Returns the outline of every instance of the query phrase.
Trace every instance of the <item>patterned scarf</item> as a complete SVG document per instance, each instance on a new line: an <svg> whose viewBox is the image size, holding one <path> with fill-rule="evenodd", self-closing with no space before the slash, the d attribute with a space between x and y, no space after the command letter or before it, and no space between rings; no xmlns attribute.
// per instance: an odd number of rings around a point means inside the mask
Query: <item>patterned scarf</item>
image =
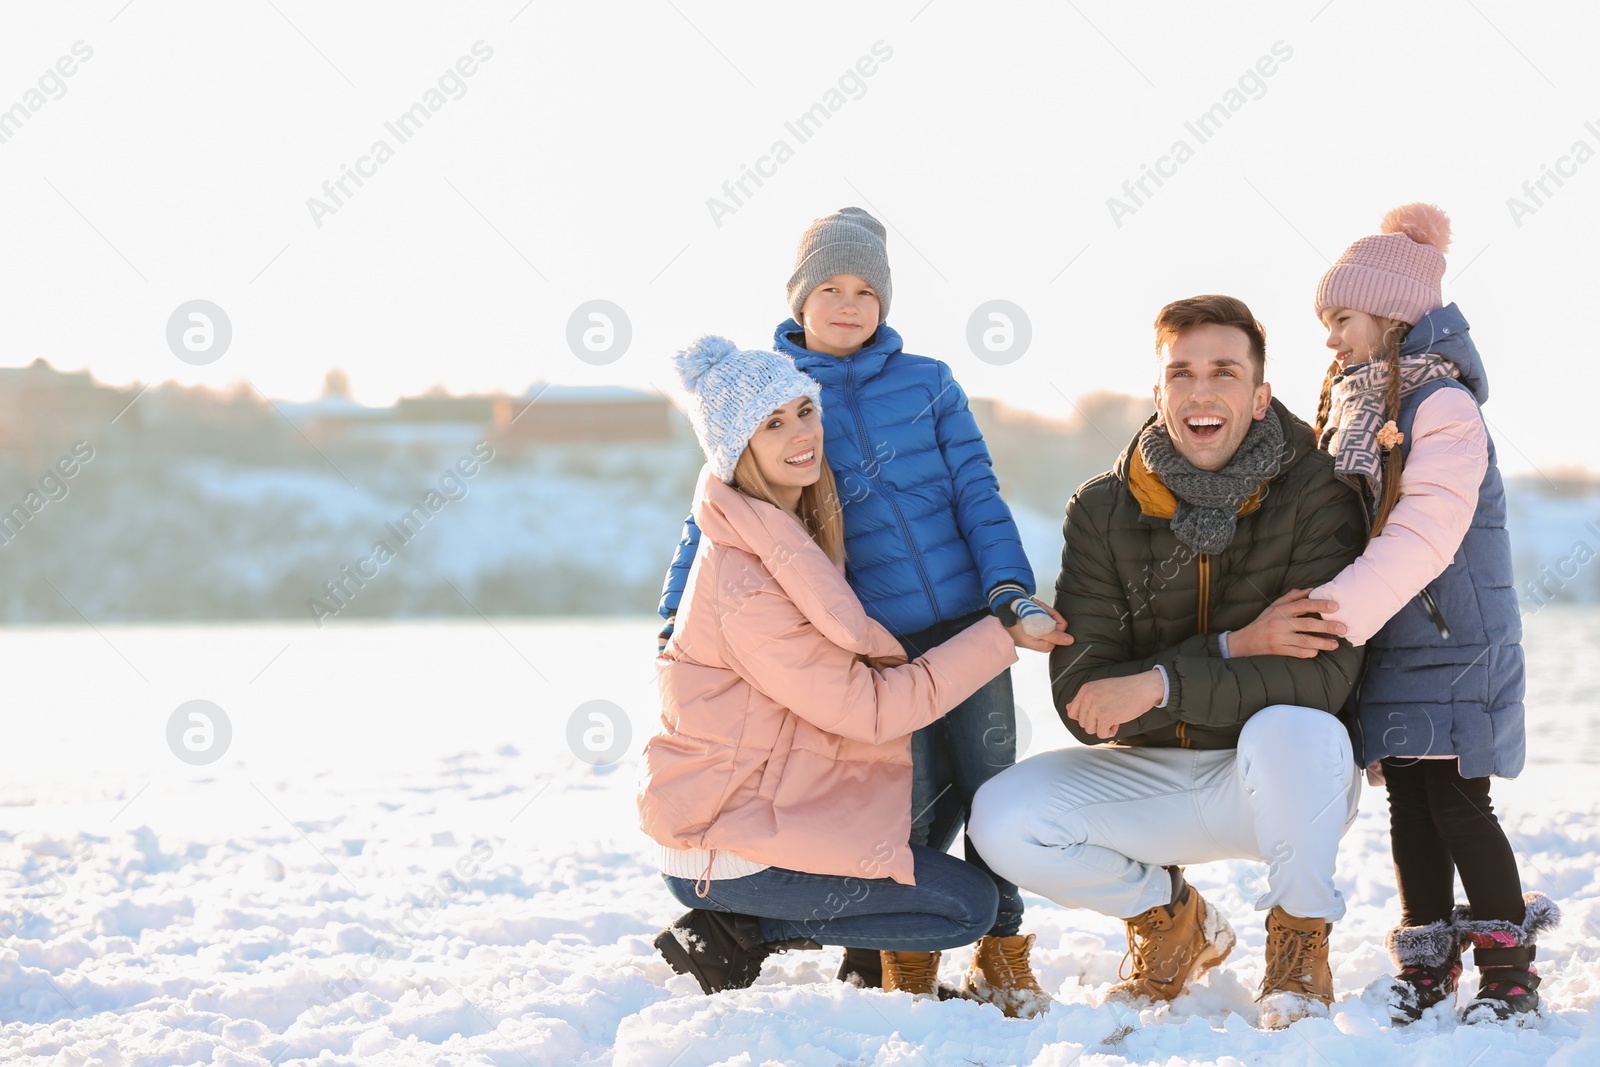
<svg viewBox="0 0 1600 1067"><path fill-rule="evenodd" d="M1354 366L1333 379L1329 415L1318 446L1335 457L1335 474L1373 502L1382 496L1384 444L1398 432L1382 433L1387 427L1386 398L1391 364L1387 359L1376 359ZM1426 383L1445 378L1459 378L1460 370L1454 363L1430 353L1400 358L1401 390L1402 399Z"/></svg>
<svg viewBox="0 0 1600 1067"><path fill-rule="evenodd" d="M1279 472L1285 453L1283 427L1276 412L1270 410L1267 417L1253 423L1230 462L1219 471L1198 470L1178 452L1164 424L1152 423L1141 435L1137 446L1146 466L1178 498L1171 529L1181 542L1201 554L1215 554L1227 549L1234 535L1240 506Z"/></svg>

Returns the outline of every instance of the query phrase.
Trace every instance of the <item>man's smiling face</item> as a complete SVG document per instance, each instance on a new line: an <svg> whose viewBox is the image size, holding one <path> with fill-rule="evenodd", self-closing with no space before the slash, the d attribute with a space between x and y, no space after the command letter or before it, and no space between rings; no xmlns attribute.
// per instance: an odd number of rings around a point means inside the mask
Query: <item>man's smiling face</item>
<svg viewBox="0 0 1600 1067"><path fill-rule="evenodd" d="M1248 336L1237 327L1208 323L1189 328L1161 351L1160 380L1153 390L1159 420L1167 429L1179 453L1199 470L1219 471L1231 461L1253 422L1266 416L1271 397L1271 387L1261 380L1262 370L1252 356Z"/></svg>

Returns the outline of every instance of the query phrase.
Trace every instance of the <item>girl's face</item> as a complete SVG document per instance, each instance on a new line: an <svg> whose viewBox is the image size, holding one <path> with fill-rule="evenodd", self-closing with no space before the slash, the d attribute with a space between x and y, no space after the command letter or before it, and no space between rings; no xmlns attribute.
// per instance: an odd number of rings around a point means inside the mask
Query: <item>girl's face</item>
<svg viewBox="0 0 1600 1067"><path fill-rule="evenodd" d="M1368 313L1348 308L1331 307L1324 310L1322 320L1330 332L1325 344L1333 351L1342 370L1371 360L1377 356L1382 347L1383 329L1378 319Z"/></svg>
<svg viewBox="0 0 1600 1067"><path fill-rule="evenodd" d="M751 437L748 447L755 460L759 471L781 504L793 513L798 508L801 490L817 482L821 475L823 460L823 429L819 411L810 398L801 396L771 413Z"/></svg>
<svg viewBox="0 0 1600 1067"><path fill-rule="evenodd" d="M876 291L864 280L854 275L844 274L831 277L820 284L808 295L801 308L801 324L805 332L807 349L839 357L848 357L860 350L872 336L879 323L880 304Z"/></svg>

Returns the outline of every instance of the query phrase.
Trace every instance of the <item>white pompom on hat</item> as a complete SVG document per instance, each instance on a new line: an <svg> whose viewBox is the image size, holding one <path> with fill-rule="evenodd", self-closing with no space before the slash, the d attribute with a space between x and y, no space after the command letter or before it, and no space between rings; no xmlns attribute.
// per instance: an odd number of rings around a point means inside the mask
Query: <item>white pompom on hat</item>
<svg viewBox="0 0 1600 1067"><path fill-rule="evenodd" d="M1383 217L1379 234L1362 238L1353 243L1323 277L1316 292L1315 313L1319 319L1328 307L1345 307L1415 325L1424 314L1443 306L1441 285L1451 234L1450 221L1444 212L1433 204L1413 203L1394 208Z"/></svg>
<svg viewBox="0 0 1600 1067"><path fill-rule="evenodd" d="M734 470L751 437L770 414L799 397L808 397L820 411L820 384L796 368L790 358L770 350L741 350L731 339L707 334L676 354L673 362L683 387L692 396L689 418L708 462L719 479L733 485Z"/></svg>

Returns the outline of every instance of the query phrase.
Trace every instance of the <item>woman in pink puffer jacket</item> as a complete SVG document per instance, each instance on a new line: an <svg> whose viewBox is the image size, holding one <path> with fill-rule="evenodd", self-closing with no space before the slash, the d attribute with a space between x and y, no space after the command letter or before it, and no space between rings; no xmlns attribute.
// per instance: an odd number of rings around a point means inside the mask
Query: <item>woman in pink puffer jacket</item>
<svg viewBox="0 0 1600 1067"><path fill-rule="evenodd" d="M911 733L943 715L1016 660L1014 639L997 619L982 621L909 664L890 632L868 617L844 577L840 506L824 456L818 385L776 352L740 351L726 339L707 336L677 356L678 372L694 400L690 417L708 459L694 509L703 536L672 639L657 660L663 705L661 730L647 744L638 800L642 827L661 847L659 861L670 891L691 910L655 939L673 969L693 975L707 993L751 985L765 956L779 947L838 945L883 950L886 988L932 993L939 950L971 943L992 924L998 898L991 879L960 859L910 844ZM1040 651L1069 641L1058 618L1058 632L1036 642Z"/></svg>

